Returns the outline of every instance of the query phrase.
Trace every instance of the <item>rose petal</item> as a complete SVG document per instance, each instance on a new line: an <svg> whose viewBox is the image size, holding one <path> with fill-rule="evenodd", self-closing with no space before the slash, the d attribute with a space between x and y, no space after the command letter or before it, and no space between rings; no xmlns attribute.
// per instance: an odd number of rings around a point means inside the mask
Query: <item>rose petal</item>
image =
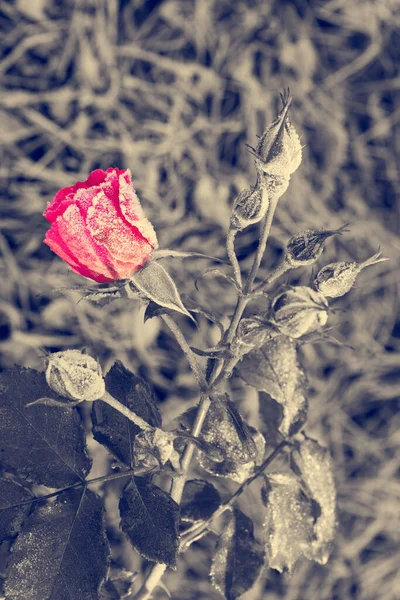
<svg viewBox="0 0 400 600"><path fill-rule="evenodd" d="M142 236L139 231L128 224L120 216L114 204L110 202L110 194L106 195L101 190L92 200L92 205L87 209L86 222L87 231L97 246L97 253L107 250L107 254L102 254L118 273L120 278L130 277L139 268L145 264L152 254L153 249Z"/></svg>
<svg viewBox="0 0 400 600"><path fill-rule="evenodd" d="M57 192L52 201L50 201L44 213L45 218L51 222L55 221L57 217L62 215L68 206L74 203L74 197L76 192L80 189L87 189L102 184L111 173L117 179L120 174L124 173L124 171L119 169L110 167L106 172L100 169L93 170L85 182L77 182L75 185L64 188Z"/></svg>
<svg viewBox="0 0 400 600"><path fill-rule="evenodd" d="M58 217L56 224L58 231L60 237L72 256L79 257L80 264L94 274L90 277L99 282L112 281L118 278L113 271L96 252L96 250L90 238L82 215L77 205L70 205L62 216ZM81 270L76 270L80 274L86 276ZM71 263L71 267L75 269Z"/></svg>
<svg viewBox="0 0 400 600"><path fill-rule="evenodd" d="M146 218L132 184L130 171L110 167L106 172L99 169L92 172L85 182L78 182L73 186L60 190L49 204L43 215L53 224L44 241L64 260L68 263L75 272L99 282L128 278L151 258L154 248L158 247L157 237L152 226Z"/></svg>
<svg viewBox="0 0 400 600"><path fill-rule="evenodd" d="M142 235L154 249L158 248L158 240L154 229L152 225L145 216L139 200L130 180L130 171L127 169L128 179L125 174L119 176L119 204L122 214L128 222L139 230Z"/></svg>

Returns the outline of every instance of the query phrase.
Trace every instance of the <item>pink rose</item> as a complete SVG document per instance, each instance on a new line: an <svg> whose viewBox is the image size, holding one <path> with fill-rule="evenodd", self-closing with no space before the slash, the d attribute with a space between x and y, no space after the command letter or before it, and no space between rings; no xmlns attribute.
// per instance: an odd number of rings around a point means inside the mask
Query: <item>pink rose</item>
<svg viewBox="0 0 400 600"><path fill-rule="evenodd" d="M132 185L130 171L110 168L105 171L98 169L92 172L85 182L78 182L73 186L61 189L47 206L43 216L52 224L45 237L44 242L77 273L98 282L106 282L129 278L149 260L158 246L156 234L152 225L146 218L136 193Z"/></svg>

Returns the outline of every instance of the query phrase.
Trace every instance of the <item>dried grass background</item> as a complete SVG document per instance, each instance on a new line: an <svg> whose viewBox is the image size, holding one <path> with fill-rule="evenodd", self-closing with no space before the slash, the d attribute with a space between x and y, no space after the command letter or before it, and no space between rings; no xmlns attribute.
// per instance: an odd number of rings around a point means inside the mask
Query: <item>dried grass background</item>
<svg viewBox="0 0 400 600"><path fill-rule="evenodd" d="M86 284L42 243L47 226L41 212L58 189L85 179L93 168L130 168L143 207L156 229L161 247L198 251L222 257L231 204L237 192L255 181L253 162L243 143L253 144L276 113L280 90L289 85L295 98L291 117L305 145L303 163L280 202L260 275L265 276L278 262L285 243L292 234L304 228L322 227L335 228L350 221L351 232L329 241L318 266L337 260L364 260L382 246L390 261L363 271L354 290L331 304L343 311L329 317L341 346L326 342L302 346L302 363L310 379L308 433L330 448L335 463L340 509L340 526L334 551L326 567L300 560L291 579L269 570L246 599L327 600L339 599L392 600L400 598L400 481L400 442L398 400L400 389L400 328L398 294L400 245L399 234L400 7L397 0L270 1L266 0L3 0L0 4L0 158L1 245L0 342L2 368L18 364L41 369L43 350L87 347L98 354L106 370L118 358L151 383L160 400L165 424L197 400L194 380L173 338L157 318L143 324L143 308L121 299L103 308L93 307L72 292L52 292L54 288ZM180 560L178 572L164 578L173 600L219 599L207 580L214 540L212 536L194 545ZM222 279L202 279L198 294L193 280L212 265L205 260L164 260L182 292L197 298L218 314L232 311L235 297ZM184 317L176 316L192 345L205 348L219 340L214 326L199 316L199 331ZM118 520L112 493L108 496L110 531L115 532L114 556L129 568L140 568L140 562L117 535ZM234 377L231 381L232 394L250 423L257 424L257 396ZM249 269L256 246L257 226L238 236L237 248L243 270ZM260 524L256 483L242 508ZM309 284L310 268L291 273L291 282ZM102 456L95 442L90 443L95 457ZM168 596L159 588L156 597L161 600ZM222 481L222 490L236 489Z"/></svg>

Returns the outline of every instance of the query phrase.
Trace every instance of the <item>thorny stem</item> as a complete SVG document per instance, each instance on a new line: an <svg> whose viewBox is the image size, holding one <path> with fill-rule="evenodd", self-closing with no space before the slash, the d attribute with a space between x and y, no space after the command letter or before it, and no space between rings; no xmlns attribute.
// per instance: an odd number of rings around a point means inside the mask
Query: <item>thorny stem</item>
<svg viewBox="0 0 400 600"><path fill-rule="evenodd" d="M288 262L284 261L276 268L276 270L254 288L255 293L263 291L270 284L292 268Z"/></svg>
<svg viewBox="0 0 400 600"><path fill-rule="evenodd" d="M252 476L241 484L231 497L216 510L208 520L195 524L187 530L185 531L181 541L179 550L182 551L188 547L192 541L199 537L200 534L208 528L212 521L217 518L233 505L236 500L249 485L263 473L270 464L282 451L285 446L290 444L284 440L273 451L256 470Z"/></svg>
<svg viewBox="0 0 400 600"><path fill-rule="evenodd" d="M102 476L87 480L81 480L75 483L55 491L49 494L41 496L37 496L29 500L24 501L17 504L13 504L12 508L30 504L57 496L63 492L81 486L87 486L94 483L105 482L118 479L125 477L138 476L156 471L156 468L150 470L146 467L138 467L138 468Z"/></svg>
<svg viewBox="0 0 400 600"><path fill-rule="evenodd" d="M180 328L175 322L169 315L163 314L161 317L173 334L176 340L180 346L186 357L195 376L201 391L204 391L208 386L202 371L198 362L194 354L186 340Z"/></svg>
<svg viewBox="0 0 400 600"><path fill-rule="evenodd" d="M230 325L224 336L224 343L230 343L233 339L246 306L252 296L252 287L264 253L278 199L272 199L266 216L264 220L257 250L250 273L247 278L243 291L239 296ZM206 392L202 394L200 403L191 433L196 438L199 434L212 401L207 393L211 389L219 374L222 360L216 359L205 388L200 388ZM179 505L195 447L192 443L188 442L183 453L181 461L181 476L173 479L170 493L172 497ZM141 587L135 596L135 600L148 600L157 586L167 567L165 564L158 563L151 568ZM190 355L184 350L186 357ZM168 317L174 325L174 321ZM186 342L184 342L192 353ZM165 315L162 316L165 322Z"/></svg>
<svg viewBox="0 0 400 600"><path fill-rule="evenodd" d="M264 254L268 237L270 232L274 214L279 198L271 199L269 208L263 222L262 229L257 250L252 267L246 281L243 290L243 294L238 299L234 312L230 326L225 335L224 342L229 344L233 339L247 304L251 300L254 291L252 287ZM228 363L233 368L236 363L234 359L229 359L224 362L221 373L220 370L221 362L216 359L211 375L211 383L216 382L218 376L218 384L226 378L225 369Z"/></svg>
<svg viewBox="0 0 400 600"><path fill-rule="evenodd" d="M270 205L267 214L265 218L264 226L260 238L259 243L254 261L250 272L245 285L244 290L245 294L249 294L252 290L251 291L252 286L257 274L265 249L267 241L270 231L275 211L278 201L279 197L275 197L270 200Z"/></svg>
<svg viewBox="0 0 400 600"><path fill-rule="evenodd" d="M233 268L234 272L234 277L239 290L242 286L242 281L241 272L239 264L234 248L234 244L237 231L230 228L227 235L226 245L227 249L227 253Z"/></svg>

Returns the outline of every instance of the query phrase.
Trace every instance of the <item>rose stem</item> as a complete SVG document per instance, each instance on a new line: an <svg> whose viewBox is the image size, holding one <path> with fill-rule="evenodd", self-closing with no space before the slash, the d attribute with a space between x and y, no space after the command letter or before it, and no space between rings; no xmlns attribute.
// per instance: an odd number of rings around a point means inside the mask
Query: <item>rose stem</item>
<svg viewBox="0 0 400 600"><path fill-rule="evenodd" d="M225 341L228 343L232 341L247 303L251 297L251 289L264 253L274 214L278 198L276 198L271 203L264 221L254 262L245 284L244 290L244 294L239 297L235 309L230 325L225 335ZM171 486L171 496L178 504L180 503L190 464L195 447L189 442L188 442L183 453L181 461L182 468L181 477L174 479ZM134 597L135 600L148 600L151 596L153 589L157 586L167 567L165 564L158 563L151 568L140 589ZM211 401L209 397L203 393L192 430L192 435L197 436L200 432L208 411ZM209 383L210 389L216 378L221 361L216 359L211 373Z"/></svg>
<svg viewBox="0 0 400 600"><path fill-rule="evenodd" d="M254 289L254 293L261 292L266 287L274 281L283 274L292 268L288 263L284 261L277 267L275 271L270 274L267 278L257 285Z"/></svg>
<svg viewBox="0 0 400 600"><path fill-rule="evenodd" d="M64 488L62 488L44 496L37 496L29 500L24 501L17 504L13 504L13 508L29 504L48 499L80 486L85 486L92 484L92 483L105 482L118 479L125 477L139 476L145 474L152 473L158 469L150 469L143 467L138 467L138 468L116 473L100 476L92 479L79 481Z"/></svg>
<svg viewBox="0 0 400 600"><path fill-rule="evenodd" d="M185 355L194 374L201 391L207 390L208 386L199 364L194 354L186 340L180 328L175 322L169 315L163 314L161 317L173 334Z"/></svg>
<svg viewBox="0 0 400 600"><path fill-rule="evenodd" d="M227 253L233 268L234 272L234 277L239 290L242 286L242 280L240 267L235 253L234 246L235 239L236 235L236 230L229 229L227 236L226 245L227 249Z"/></svg>
<svg viewBox="0 0 400 600"><path fill-rule="evenodd" d="M143 419L130 410L106 391L104 395L99 399L114 408L143 430L151 431L155 429L151 426Z"/></svg>

